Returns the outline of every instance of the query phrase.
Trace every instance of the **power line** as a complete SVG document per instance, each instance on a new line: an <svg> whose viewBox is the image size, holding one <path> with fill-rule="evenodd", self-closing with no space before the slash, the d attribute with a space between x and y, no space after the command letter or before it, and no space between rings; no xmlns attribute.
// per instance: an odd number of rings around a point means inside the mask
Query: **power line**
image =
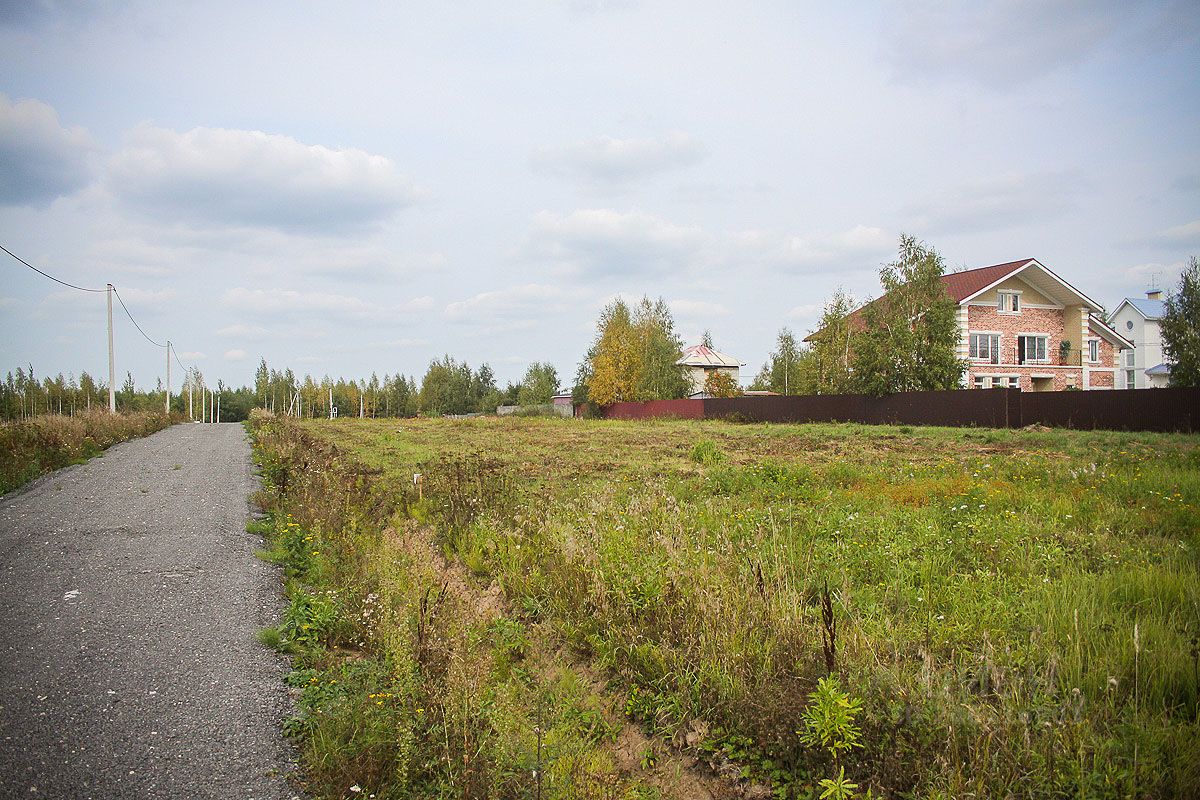
<svg viewBox="0 0 1200 800"><path fill-rule="evenodd" d="M60 284L77 290L100 293L106 291L106 289L96 289L78 286L62 280L42 270L26 261L13 253L1 244L0 250L1 250L19 262L36 272Z"/></svg>
<svg viewBox="0 0 1200 800"><path fill-rule="evenodd" d="M112 290L119 300L122 307L131 321L144 338L152 344L161 348L165 348L166 344L157 342L147 335L134 318L120 296L115 285Z"/></svg>

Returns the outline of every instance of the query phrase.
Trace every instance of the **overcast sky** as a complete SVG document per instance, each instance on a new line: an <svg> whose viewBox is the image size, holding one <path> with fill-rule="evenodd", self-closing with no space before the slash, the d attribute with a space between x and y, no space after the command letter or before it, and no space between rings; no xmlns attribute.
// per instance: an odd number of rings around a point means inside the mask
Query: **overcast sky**
<svg viewBox="0 0 1200 800"><path fill-rule="evenodd" d="M249 383L258 359L318 375L421 374L445 352L515 381L531 361L552 361L567 385L592 338L598 310L615 295L665 297L687 343L709 328L717 346L758 370L783 325L804 335L839 286L861 299L878 293L877 273L906 231L937 247L952 269L1034 257L1109 308L1150 284L1171 285L1200 244L1200 4L1111 2L857 3L728 3L595 0L496 3L98 2L0 0L0 244L43 269L84 287L114 283L147 333L174 345L213 382ZM86 371L105 378L104 298L55 285L0 253L0 370L32 363L39 374ZM120 317L116 328L118 383L129 369L140 386L152 386L163 370L161 354Z"/></svg>

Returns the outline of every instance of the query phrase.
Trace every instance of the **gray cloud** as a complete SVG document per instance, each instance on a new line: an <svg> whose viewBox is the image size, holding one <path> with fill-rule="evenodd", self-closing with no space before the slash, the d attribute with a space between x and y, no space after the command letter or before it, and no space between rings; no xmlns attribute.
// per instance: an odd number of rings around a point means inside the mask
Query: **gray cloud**
<svg viewBox="0 0 1200 800"><path fill-rule="evenodd" d="M703 146L687 134L676 132L660 138L638 138L619 139L605 136L561 146L541 148L533 154L532 163L536 170L571 178L601 183L620 183L690 166L702 160L705 154Z"/></svg>
<svg viewBox="0 0 1200 800"><path fill-rule="evenodd" d="M96 148L90 136L81 128L65 128L60 125L57 114L52 107L36 100L22 100L14 103L6 96L0 93L0 173L5 177L0 183L0 205L34 205L47 203L58 197L70 194L86 185L92 178L91 160Z"/></svg>
<svg viewBox="0 0 1200 800"><path fill-rule="evenodd" d="M994 177L947 188L904 210L911 219L910 227L924 236L1000 231L1040 220L1058 217L1074 209L1076 195L1085 179L1075 171L1063 171Z"/></svg>
<svg viewBox="0 0 1200 800"><path fill-rule="evenodd" d="M184 133L143 125L132 130L125 147L110 160L107 183L111 192L121 200L154 216L191 225L265 227L294 233L323 234L345 232L382 221L415 200L417 192L411 181L399 174L390 159L354 149L331 149L318 145L306 145L290 137L254 131L199 128Z"/></svg>
<svg viewBox="0 0 1200 800"><path fill-rule="evenodd" d="M966 4L955 0L934 0L926 3L895 3L885 23L885 52L900 77L911 79L958 77L996 88L1019 85L1089 57L1118 32L1126 28L1139 13L1135 5L1119 0L993 0Z"/></svg>

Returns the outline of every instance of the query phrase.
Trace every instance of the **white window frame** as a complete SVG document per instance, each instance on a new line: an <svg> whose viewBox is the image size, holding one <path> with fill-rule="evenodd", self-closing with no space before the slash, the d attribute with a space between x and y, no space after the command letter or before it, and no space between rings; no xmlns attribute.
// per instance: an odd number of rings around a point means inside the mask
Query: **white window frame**
<svg viewBox="0 0 1200 800"><path fill-rule="evenodd" d="M999 314L1020 315L1023 304L1020 297L1022 293L1020 290L1012 290L1006 289L997 291L997 310Z"/></svg>
<svg viewBox="0 0 1200 800"><path fill-rule="evenodd" d="M1002 336L1001 332L995 331L970 331L968 339L968 351L970 359L975 362L996 364L1000 363L1000 359ZM973 351L978 354L979 350L975 337L987 337L988 346L990 355L985 357L969 354Z"/></svg>
<svg viewBox="0 0 1200 800"><path fill-rule="evenodd" d="M1049 364L1049 335L1044 333L1022 333L1017 333L1017 351L1019 364ZM1040 339L1044 342L1043 350L1043 354L1041 358L1030 358L1029 353L1028 344L1025 350L1025 358L1022 362L1020 359L1020 340L1024 338L1027 339Z"/></svg>
<svg viewBox="0 0 1200 800"><path fill-rule="evenodd" d="M1099 338L1091 337L1086 340L1088 348L1088 359L1089 363L1099 363L1101 350Z"/></svg>
<svg viewBox="0 0 1200 800"><path fill-rule="evenodd" d="M1016 374L976 374L973 378L973 388L978 389L1003 388L1020 388L1020 376Z"/></svg>

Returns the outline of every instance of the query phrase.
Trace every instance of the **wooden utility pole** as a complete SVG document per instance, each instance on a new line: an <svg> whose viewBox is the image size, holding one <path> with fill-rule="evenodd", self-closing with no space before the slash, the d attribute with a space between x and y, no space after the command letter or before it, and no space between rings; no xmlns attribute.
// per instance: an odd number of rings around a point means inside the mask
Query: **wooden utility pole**
<svg viewBox="0 0 1200 800"><path fill-rule="evenodd" d="M106 287L107 305L107 319L108 327L107 331L108 345L109 383L109 407L110 413L116 413L115 396L115 365L112 306L112 296L114 288L110 282Z"/></svg>

